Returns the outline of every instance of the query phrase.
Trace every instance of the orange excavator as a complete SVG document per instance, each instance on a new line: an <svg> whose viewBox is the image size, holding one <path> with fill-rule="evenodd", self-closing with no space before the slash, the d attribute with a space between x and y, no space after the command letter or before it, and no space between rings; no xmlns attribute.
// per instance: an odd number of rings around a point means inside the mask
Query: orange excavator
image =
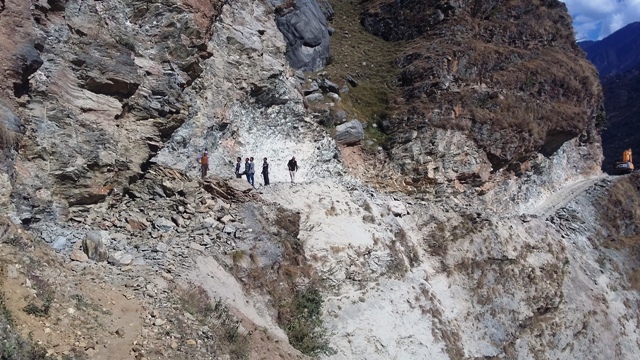
<svg viewBox="0 0 640 360"><path fill-rule="evenodd" d="M623 152L622 159L622 161L619 161L615 163L614 168L618 174L626 174L630 173L634 171L634 167L632 157L632 150L629 148Z"/></svg>

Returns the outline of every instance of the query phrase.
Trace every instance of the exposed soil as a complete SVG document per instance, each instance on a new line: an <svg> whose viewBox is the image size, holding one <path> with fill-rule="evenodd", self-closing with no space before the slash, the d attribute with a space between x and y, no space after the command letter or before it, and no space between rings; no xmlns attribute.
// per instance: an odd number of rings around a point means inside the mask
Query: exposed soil
<svg viewBox="0 0 640 360"><path fill-rule="evenodd" d="M142 343L141 333L144 309L141 302L135 298L130 289L120 285L115 285L106 280L103 272L97 269L77 273L61 262L51 250L38 246L27 254L23 251L10 245L1 245L0 250L0 259L5 269L12 267L9 271L5 270L3 285L7 308L13 316L22 335L31 338L53 355L72 356L89 356L94 359L122 359L131 358L132 348L138 343ZM27 314L24 307L44 296L43 292L50 292L54 298L48 314L42 317Z"/></svg>

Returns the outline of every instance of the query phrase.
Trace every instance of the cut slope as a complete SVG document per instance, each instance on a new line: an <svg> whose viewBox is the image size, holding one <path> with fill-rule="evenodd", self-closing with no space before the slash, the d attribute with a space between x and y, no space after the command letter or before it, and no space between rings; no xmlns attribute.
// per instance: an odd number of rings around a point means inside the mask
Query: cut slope
<svg viewBox="0 0 640 360"><path fill-rule="evenodd" d="M505 169L519 173L519 168L538 154L551 157L566 141L579 137L581 144L598 143L595 119L601 107L601 90L595 70L575 44L570 18L563 3L558 1L502 2L470 1L451 2L433 1L370 1L363 15L363 23L368 31L389 40L408 40L396 62L401 68L398 105L390 119L389 129L392 134L393 159L404 175L433 180L426 163L445 154L426 152L437 128L459 131L482 150L486 160L495 172ZM474 184L481 185L487 179L481 174L464 174L464 178L475 177L484 178ZM433 166L437 171L447 167L438 161Z"/></svg>

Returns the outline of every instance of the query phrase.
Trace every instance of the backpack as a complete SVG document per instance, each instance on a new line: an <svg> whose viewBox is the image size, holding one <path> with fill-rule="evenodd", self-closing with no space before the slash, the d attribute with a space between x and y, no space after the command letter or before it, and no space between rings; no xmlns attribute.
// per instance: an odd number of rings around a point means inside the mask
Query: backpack
<svg viewBox="0 0 640 360"><path fill-rule="evenodd" d="M200 160L202 165L208 165L208 156L205 152L205 154L203 154Z"/></svg>

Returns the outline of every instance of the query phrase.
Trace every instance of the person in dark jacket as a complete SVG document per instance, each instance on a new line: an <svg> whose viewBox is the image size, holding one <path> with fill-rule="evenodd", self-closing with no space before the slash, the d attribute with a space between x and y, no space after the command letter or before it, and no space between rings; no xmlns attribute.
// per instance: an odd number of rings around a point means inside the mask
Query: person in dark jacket
<svg viewBox="0 0 640 360"><path fill-rule="evenodd" d="M254 178L255 170L254 159L252 156L250 159L249 167L249 171L247 177L249 183L254 187Z"/></svg>
<svg viewBox="0 0 640 360"><path fill-rule="evenodd" d="M248 182L250 183L249 177L249 173L250 167L249 158L246 158L245 161L243 174L245 175Z"/></svg>
<svg viewBox="0 0 640 360"><path fill-rule="evenodd" d="M298 169L297 161L296 161L295 157L292 157L289 161L287 165L289 170L291 180L291 184L295 182L295 176Z"/></svg>
<svg viewBox="0 0 640 360"><path fill-rule="evenodd" d="M241 178L242 174L240 171L241 167L241 157L237 157L237 164L236 162L235 172L236 178Z"/></svg>
<svg viewBox="0 0 640 360"><path fill-rule="evenodd" d="M269 185L269 165L267 161L267 160L266 156L263 160L262 170L262 174L264 181L264 186Z"/></svg>

